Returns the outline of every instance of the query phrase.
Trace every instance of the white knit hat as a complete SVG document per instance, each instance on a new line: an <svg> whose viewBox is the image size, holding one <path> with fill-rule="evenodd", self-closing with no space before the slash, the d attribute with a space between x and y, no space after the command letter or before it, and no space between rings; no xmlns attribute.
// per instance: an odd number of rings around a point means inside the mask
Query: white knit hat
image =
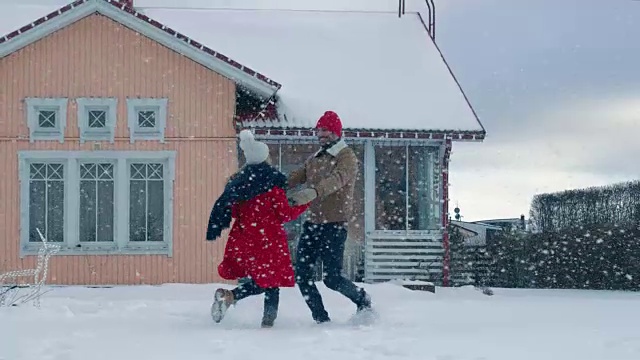
<svg viewBox="0 0 640 360"><path fill-rule="evenodd" d="M269 156L269 150L268 145L260 141L256 141L251 131L246 129L241 131L239 135L240 141L240 147L244 154L247 164L258 164L266 161Z"/></svg>

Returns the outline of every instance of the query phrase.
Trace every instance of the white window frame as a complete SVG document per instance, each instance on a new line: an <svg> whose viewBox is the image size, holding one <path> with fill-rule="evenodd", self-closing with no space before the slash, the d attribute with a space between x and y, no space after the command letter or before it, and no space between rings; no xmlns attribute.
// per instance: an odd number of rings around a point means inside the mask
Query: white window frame
<svg viewBox="0 0 640 360"><path fill-rule="evenodd" d="M128 126L130 133L130 143L133 143L137 140L155 140L164 143L166 138L164 138L166 125L168 98L127 98L127 108ZM140 111L153 111L155 118L155 127L151 128L140 127L138 120Z"/></svg>
<svg viewBox="0 0 640 360"><path fill-rule="evenodd" d="M434 234L441 234L443 228L437 221L441 216L441 173L436 171L441 161L439 154L437 158L434 154L438 154L442 152L440 149L444 146L441 142L401 140L397 141L374 140L365 142L365 204L374 204L372 211L365 212L365 228L366 235L371 237L380 236L406 238L413 237L428 237ZM432 212L429 217L431 221L435 222L432 228L420 230L408 230L409 214L409 192L406 190L405 197L404 216L405 230L388 230L376 229L375 225L376 223L376 168L375 149L377 145L404 147L406 152L405 165L405 189L409 189L409 165L408 146L430 147L438 149L438 151L431 153L427 164L428 172L432 182L429 188L432 192L433 201L428 203Z"/></svg>
<svg viewBox="0 0 640 360"><path fill-rule="evenodd" d="M117 113L117 98L76 98L78 123L80 138L80 143L87 141L105 141L114 142ZM100 110L105 111L105 128L93 128L89 127L89 111Z"/></svg>
<svg viewBox="0 0 640 360"><path fill-rule="evenodd" d="M173 256L173 193L175 177L175 151L67 151L27 150L18 152L20 191L20 223L20 257L36 255L40 247L40 243L29 242L29 195L30 163L64 163L65 198L64 203L64 236L59 255L160 255ZM115 193L114 224L114 242L79 243L79 210L80 163L93 162L110 162L114 164ZM131 163L145 163L143 162L163 163L164 197L164 217L163 230L164 240L156 242L129 242L129 171Z"/></svg>
<svg viewBox="0 0 640 360"><path fill-rule="evenodd" d="M58 141L64 144L64 136L67 120L67 114L68 98L41 98L29 97L24 100L26 107L26 119L30 137L30 142L41 141ZM39 115L40 111L54 111L56 116L55 127L51 128L44 128L39 126Z"/></svg>

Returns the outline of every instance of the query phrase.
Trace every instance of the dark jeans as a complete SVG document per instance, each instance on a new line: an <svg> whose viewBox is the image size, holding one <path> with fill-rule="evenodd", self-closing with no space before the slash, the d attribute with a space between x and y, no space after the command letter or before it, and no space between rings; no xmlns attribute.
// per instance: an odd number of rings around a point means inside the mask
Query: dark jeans
<svg viewBox="0 0 640 360"><path fill-rule="evenodd" d="M264 293L265 294L264 303L264 311L263 320L268 320L272 321L276 319L279 305L279 288L261 288L252 280L249 281L236 287L232 291L235 300L238 301L247 297Z"/></svg>
<svg viewBox="0 0 640 360"><path fill-rule="evenodd" d="M363 302L364 294L355 284L341 275L342 269L345 244L347 237L347 230L342 223L334 223L314 224L306 221L303 228L303 232L299 240L296 256L296 282L310 310L315 321L320 322L329 321L329 316L325 308L320 294L314 282L315 265L319 258L323 263L324 283L327 287L340 293L351 300L354 304L359 305Z"/></svg>

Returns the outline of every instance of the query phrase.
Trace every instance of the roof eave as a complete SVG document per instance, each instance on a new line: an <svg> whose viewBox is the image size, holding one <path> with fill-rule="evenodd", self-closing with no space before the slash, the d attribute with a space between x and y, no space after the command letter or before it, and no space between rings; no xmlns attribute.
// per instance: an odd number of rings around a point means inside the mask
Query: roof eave
<svg viewBox="0 0 640 360"><path fill-rule="evenodd" d="M42 18L36 20L18 30L18 35L11 37L7 35L0 39L0 59L13 53L35 42L52 33L95 13L104 15L119 23L208 68L226 77L251 89L263 97L270 97L281 85L265 76L236 62L229 58L204 46L142 14L124 4L114 0L77 0Z"/></svg>
<svg viewBox="0 0 640 360"><path fill-rule="evenodd" d="M462 142L482 142L485 137L485 132L480 130L471 131L455 130L413 130L407 129L403 130L399 129L386 130L378 129L363 129L343 128L343 137L348 138L394 140L415 140L413 141L445 140L449 139L453 141ZM242 128L251 128L257 136L270 138L274 139L279 138L283 139L292 137L297 138L307 138L316 137L315 129L309 128L278 127L270 126L240 126L236 128L239 132Z"/></svg>
<svg viewBox="0 0 640 360"><path fill-rule="evenodd" d="M423 26L427 34L427 41L432 42L440 56L455 83L478 124L481 128L484 133L486 130L478 115L461 85L454 73L451 67L444 56L441 50L434 39L430 35L429 29L422 16L418 11L417 15Z"/></svg>

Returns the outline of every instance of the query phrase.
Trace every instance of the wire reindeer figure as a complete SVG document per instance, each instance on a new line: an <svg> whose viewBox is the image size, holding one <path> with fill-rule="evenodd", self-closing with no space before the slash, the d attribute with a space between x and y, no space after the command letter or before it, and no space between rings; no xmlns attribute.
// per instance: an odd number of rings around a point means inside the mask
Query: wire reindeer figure
<svg viewBox="0 0 640 360"><path fill-rule="evenodd" d="M6 273L0 274L0 306L17 306L33 300L33 305L38 308L40 307L40 299L42 295L47 292L42 290L47 278L50 257L55 254L60 250L60 245L53 243L49 243L37 227L36 229L42 242L42 245L38 252L36 268L11 271ZM19 278L28 278L33 280L29 281L18 282Z"/></svg>

